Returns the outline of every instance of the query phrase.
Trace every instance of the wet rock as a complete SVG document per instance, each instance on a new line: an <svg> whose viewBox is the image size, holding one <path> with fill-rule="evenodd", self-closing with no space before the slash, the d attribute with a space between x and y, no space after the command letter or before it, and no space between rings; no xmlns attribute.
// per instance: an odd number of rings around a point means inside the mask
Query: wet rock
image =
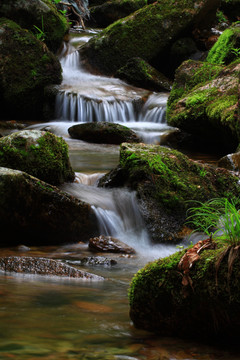
<svg viewBox="0 0 240 360"><path fill-rule="evenodd" d="M29 251L32 250L28 247L24 245L19 245L17 248L18 251L23 252Z"/></svg>
<svg viewBox="0 0 240 360"><path fill-rule="evenodd" d="M120 144L123 142L140 142L140 140L134 131L125 126L118 124L114 123L102 122L93 122L91 123L87 123L75 125L69 128L68 131L72 138L90 142L95 143L116 144Z"/></svg>
<svg viewBox="0 0 240 360"><path fill-rule="evenodd" d="M60 12L58 12L55 5L49 0L23 0L25 1L17 0L1 0L0 7L0 17L4 17L14 21L23 28L29 30L34 33L39 34L36 28L37 27L42 31L44 36L44 40L49 48L53 51L57 51L62 42L64 35L68 30L69 26L64 16L62 16Z"/></svg>
<svg viewBox="0 0 240 360"><path fill-rule="evenodd" d="M23 243L27 246L32 245L45 245L75 243L81 241L87 241L93 234L97 234L97 224L95 216L92 211L91 206L61 191L57 188L25 173L20 171L4 168L0 168L0 227L1 231L0 246L10 246L18 245Z"/></svg>
<svg viewBox="0 0 240 360"><path fill-rule="evenodd" d="M23 29L14 22L0 17L0 100L1 106L0 119L34 120L43 119L44 100L45 96L44 91L45 87L54 84L60 84L62 79L62 71L60 63L57 57L51 52L50 52L45 44L37 39L31 32ZM22 5L25 2L21 1Z"/></svg>
<svg viewBox="0 0 240 360"><path fill-rule="evenodd" d="M130 305L130 316L135 326L156 333L161 336L178 336L207 341L220 341L234 343L238 345L240 333L239 329L240 299L239 290L240 286L239 269L240 264L239 247L234 248L236 255L229 271L230 248L218 244L216 250L204 250L199 253L198 260L188 270L186 283L184 276L184 272L181 267L182 261L188 250L177 252L169 257L152 262L138 272L132 280L129 293ZM216 264L220 264L218 270Z"/></svg>
<svg viewBox="0 0 240 360"><path fill-rule="evenodd" d="M180 129L201 139L204 143L207 151L215 148L215 152L223 154L234 152L239 144L240 125L239 100L239 81L240 61L238 60L227 66L197 61L190 60L183 63L176 72L173 87L170 93L167 104L167 121L169 125Z"/></svg>
<svg viewBox="0 0 240 360"><path fill-rule="evenodd" d="M237 171L239 172L240 170L240 152L236 152L238 153L229 154L221 158L218 162L218 166L221 167L228 169L228 170Z"/></svg>
<svg viewBox="0 0 240 360"><path fill-rule="evenodd" d="M106 28L98 35L93 38L85 45L80 50L83 61L97 72L99 72L110 75L114 75L116 71L125 65L128 60L134 57L139 57L143 59L160 71L166 76L173 76L175 69L169 68L170 52L170 47L177 39L182 38L185 33L191 33L195 28L202 27L210 24L216 13L217 8L219 4L219 0L193 0L186 2L177 2L173 5L167 0L163 0L145 6L126 17L117 21Z"/></svg>
<svg viewBox="0 0 240 360"><path fill-rule="evenodd" d="M101 235L101 236L93 238L90 238L89 243L89 249L93 251L107 252L118 253L131 254L135 254L135 250L119 240L110 236L105 236Z"/></svg>
<svg viewBox="0 0 240 360"><path fill-rule="evenodd" d="M152 241L157 243L162 242L172 242L182 240L185 236L184 227L184 223L186 219L186 212L188 208L194 206L194 201L199 201L204 202L210 199L218 197L238 198L240 196L239 177L235 176L225 169L218 168L216 169L212 166L194 161L178 151L161 146L156 145L130 144L123 143L120 147L120 162L118 167L100 179L99 186L112 187L121 187L126 186L137 192L139 208Z"/></svg>
<svg viewBox="0 0 240 360"><path fill-rule="evenodd" d="M99 266L110 267L117 264L117 261L113 259L109 259L101 256L93 256L95 257L90 256L88 257L86 257L79 260L68 260L67 262L74 265L74 264L77 265L95 266Z"/></svg>
<svg viewBox="0 0 240 360"><path fill-rule="evenodd" d="M69 160L67 143L61 138L54 135L48 132L37 130L24 130L10 134L0 139L0 166L20 170L25 172L51 184L56 185L69 181L73 181L75 176Z"/></svg>
<svg viewBox="0 0 240 360"><path fill-rule="evenodd" d="M154 91L170 91L172 85L171 81L141 58L131 58L126 64L126 65L119 69L116 74L119 78L131 84L132 85Z"/></svg>
<svg viewBox="0 0 240 360"><path fill-rule="evenodd" d="M104 280L104 278L100 276L89 273L68 265L60 261L46 258L22 257L14 257L8 257L0 258L0 271L9 272L44 275L65 277L74 278L80 278L84 280Z"/></svg>

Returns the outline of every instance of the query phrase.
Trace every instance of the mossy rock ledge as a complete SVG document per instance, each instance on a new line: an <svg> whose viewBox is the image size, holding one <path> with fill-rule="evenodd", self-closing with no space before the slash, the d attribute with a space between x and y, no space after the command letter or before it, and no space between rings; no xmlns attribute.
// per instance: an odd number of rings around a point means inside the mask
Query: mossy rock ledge
<svg viewBox="0 0 240 360"><path fill-rule="evenodd" d="M0 17L7 18L14 21L24 29L30 30L33 33L38 34L41 32L35 28L38 27L44 34L44 41L51 51L56 52L60 46L62 42L64 35L68 32L69 26L65 17L58 11L56 7L51 0L1 0L0 5Z"/></svg>
<svg viewBox="0 0 240 360"><path fill-rule="evenodd" d="M60 63L56 56L50 51L44 43L36 39L36 37L28 31L23 29L14 22L0 17L0 100L1 106L0 119L33 120L43 119L43 111L45 99L45 88L50 85L56 84L60 84L62 80L62 71Z"/></svg>
<svg viewBox="0 0 240 360"><path fill-rule="evenodd" d="M189 338L193 338L206 341L212 344L215 341L219 343L223 340L225 344L228 342L238 344L240 332L240 291L239 293L240 281L239 271L240 265L240 257L238 256L233 265L232 275L228 278L228 265L227 256L224 257L220 265L217 275L217 283L216 280L216 263L222 253L226 248L220 247L214 250L205 250L200 253L200 258L189 271L189 276L193 284L183 285L182 283L183 275L179 269L178 264L185 251L177 252L169 257L164 258L148 264L135 275L132 280L129 293L130 309L130 316L135 326L164 336L176 336Z"/></svg>
<svg viewBox="0 0 240 360"><path fill-rule="evenodd" d="M152 240L157 243L162 242L177 241L181 239L186 235L184 231L185 230L184 223L186 219L186 210L195 203L191 201L201 201L203 202L216 197L239 198L240 194L239 177L232 174L226 169L218 168L216 169L209 165L205 165L192 160L178 151L161 146L155 145L133 144L122 143L120 147L120 161L119 166L99 180L99 186L110 187L117 187L126 186L137 192L139 207Z"/></svg>
<svg viewBox="0 0 240 360"><path fill-rule="evenodd" d="M239 59L226 66L205 62L201 62L190 60L186 61L177 69L173 86L167 104L167 121L170 126L176 127L202 140L202 150L205 145L205 151L209 148L214 149L223 155L236 150L240 140L239 84L240 64Z"/></svg>
<svg viewBox="0 0 240 360"><path fill-rule="evenodd" d="M96 236L98 233L96 217L93 213L90 205L79 200L69 195L55 187L24 172L3 167L0 167L0 225L1 231L0 246L11 246L23 244L28 245L54 245L72 243L82 241L88 241L91 236Z"/></svg>
<svg viewBox="0 0 240 360"><path fill-rule="evenodd" d="M68 153L68 144L61 138L56 136L49 132L37 130L22 130L11 134L0 139L0 166L20 170L36 177L53 185L58 185L64 182L73 182L75 175L70 163Z"/></svg>
<svg viewBox="0 0 240 360"><path fill-rule="evenodd" d="M169 69L169 58L171 45L178 39L192 32L195 27L203 27L211 22L212 16L215 16L216 10L219 4L219 0L189 0L186 2L170 0L161 0L145 6L126 17L115 22L107 27L98 35L93 37L88 43L81 47L80 51L82 60L95 71L110 75L114 75L118 69L124 66L128 60L134 57L140 57L165 75L173 74L175 69Z"/></svg>

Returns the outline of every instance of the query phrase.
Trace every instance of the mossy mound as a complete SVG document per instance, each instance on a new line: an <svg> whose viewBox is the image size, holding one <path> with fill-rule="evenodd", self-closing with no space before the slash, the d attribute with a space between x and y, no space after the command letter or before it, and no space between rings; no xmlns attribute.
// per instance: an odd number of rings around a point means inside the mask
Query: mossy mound
<svg viewBox="0 0 240 360"><path fill-rule="evenodd" d="M240 57L240 24L238 23L225 30L220 36L217 41L210 50L208 55L206 61L214 64L227 65Z"/></svg>
<svg viewBox="0 0 240 360"><path fill-rule="evenodd" d="M169 125L179 128L202 139L206 147L214 147L216 152L217 148L222 154L235 151L240 139L239 106L239 85L240 61L238 60L227 66L216 65L205 62L198 62L190 60L183 63L176 72L174 83L167 104L167 120Z"/></svg>
<svg viewBox="0 0 240 360"><path fill-rule="evenodd" d="M44 93L45 87L52 84L60 84L62 79L62 70L59 61L55 55L49 51L45 44L38 40L28 31L23 29L15 23L2 17L0 20L0 89L1 107L0 118L4 119L41 119L43 115Z"/></svg>
<svg viewBox="0 0 240 360"><path fill-rule="evenodd" d="M156 145L130 144L123 143L120 148L120 163L118 167L104 177L100 179L100 186L116 187L127 186L137 191L139 201L140 209L152 239L154 242L177 241L183 237L183 225L186 218L186 210L194 205L190 200L202 201L203 202L216 197L238 198L240 195L239 178L233 175L224 169L217 169L191 160L186 156L175 150Z"/></svg>
<svg viewBox="0 0 240 360"><path fill-rule="evenodd" d="M94 26L105 27L120 19L125 17L146 5L147 5L147 0L112 0L110 1L106 1L102 4L97 5L90 8L90 19L87 23L94 25Z"/></svg>
<svg viewBox="0 0 240 360"><path fill-rule="evenodd" d="M45 245L69 243L83 241L87 241L92 236L96 236L98 231L97 226L97 222L90 205L83 202L61 191L57 188L21 171L4 168L0 168L0 225L1 231L0 246L9 246L18 245L23 243L27 245Z"/></svg>
<svg viewBox="0 0 240 360"><path fill-rule="evenodd" d="M65 34L68 30L69 26L65 17L58 12L56 7L51 0L5 0L1 0L0 7L0 17L4 17L14 21L23 28L29 30L39 36L42 30L44 36L44 40L48 47L53 51L57 51L62 42L63 38ZM39 27L40 31L36 29Z"/></svg>
<svg viewBox="0 0 240 360"><path fill-rule="evenodd" d="M77 139L83 140L88 142L97 143L114 144L118 145L124 142L140 142L140 140L134 131L125 126L115 123L101 122L91 123L87 123L75 125L69 128L68 131L71 137Z"/></svg>
<svg viewBox="0 0 240 360"><path fill-rule="evenodd" d="M132 85L146 89L154 91L170 91L172 85L171 81L141 58L131 58L126 64L126 65L121 68L117 71L116 76Z"/></svg>
<svg viewBox="0 0 240 360"><path fill-rule="evenodd" d="M19 170L23 171L40 179L54 185L69 181L73 181L75 176L70 164L68 154L68 146L63 139L48 132L36 130L22 130L24 131L15 132L0 139L0 166Z"/></svg>
<svg viewBox="0 0 240 360"><path fill-rule="evenodd" d="M163 336L176 336L192 338L211 341L217 340L218 342L223 339L224 343L231 341L238 343L240 333L239 326L240 319L239 315L240 311L240 279L239 275L240 259L239 255L234 261L231 276L229 276L228 265L228 256L224 256L217 273L216 263L223 252L226 248L218 246L215 250L205 250L200 253L200 258L190 269L188 273L189 279L189 283L183 285L183 274L179 269L178 265L181 258L184 254L186 250L174 254L169 257L161 259L149 264L135 275L132 281L129 293L130 307L130 316L136 327L155 332Z"/></svg>
<svg viewBox="0 0 240 360"><path fill-rule="evenodd" d="M112 75L127 62L130 58L139 57L150 63L165 74L169 69L169 64L168 49L178 38L183 36L197 26L203 26L211 20L211 13L215 14L218 4L218 0L203 0L205 1L195 0L181 1L177 2L173 0L162 0L145 6L126 17L115 22L102 31L100 34L93 38L85 45L80 50L82 58L93 68L103 73Z"/></svg>

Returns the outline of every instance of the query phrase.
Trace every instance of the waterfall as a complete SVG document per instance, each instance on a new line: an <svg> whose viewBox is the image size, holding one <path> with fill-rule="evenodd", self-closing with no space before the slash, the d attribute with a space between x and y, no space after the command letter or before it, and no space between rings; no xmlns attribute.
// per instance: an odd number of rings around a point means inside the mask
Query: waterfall
<svg viewBox="0 0 240 360"><path fill-rule="evenodd" d="M121 123L134 122L146 122L162 124L166 123L165 118L167 95L163 93L152 93L147 90L136 88L127 84L119 79L93 75L87 72L82 68L79 52L71 45L64 44L61 54L59 56L63 72L63 80L56 98L55 113L56 119L65 121L88 122L101 122L101 121ZM148 100L144 103L144 97Z"/></svg>
<svg viewBox="0 0 240 360"><path fill-rule="evenodd" d="M67 183L67 184L62 185L61 189L66 192L79 199L90 204L97 218L99 229L99 235L113 236L122 241L136 250L138 254L151 259L169 255L177 250L174 245L159 244L157 245L152 244L151 242L139 209L135 192L124 188L120 189L109 189L99 188L95 186L88 186L84 184L75 183L71 184Z"/></svg>

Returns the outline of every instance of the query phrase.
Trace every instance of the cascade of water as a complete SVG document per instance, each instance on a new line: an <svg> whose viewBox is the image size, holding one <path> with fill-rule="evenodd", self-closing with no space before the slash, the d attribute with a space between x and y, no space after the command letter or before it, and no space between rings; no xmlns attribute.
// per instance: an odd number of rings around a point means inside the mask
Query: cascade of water
<svg viewBox="0 0 240 360"><path fill-rule="evenodd" d="M56 99L56 105L55 109L56 119L81 122L95 122L99 121L116 122L140 122L165 123L165 111L167 99L167 94L151 94L146 90L130 86L119 79L93 75L87 72L82 68L79 53L73 46L65 44L59 56L63 71L63 81ZM143 100L144 96L148 98L145 104Z"/></svg>
<svg viewBox="0 0 240 360"><path fill-rule="evenodd" d="M138 249L140 248L149 241L148 235L143 222L141 215L139 211L135 192L132 192L126 189L105 189L73 183L73 184L62 185L62 189L77 198L90 204L98 220L100 234L112 236L116 237L131 246Z"/></svg>
<svg viewBox="0 0 240 360"><path fill-rule="evenodd" d="M161 256L166 256L176 251L176 247L159 244L160 245L153 245L150 241L149 237L139 210L135 192L130 191L126 189L108 189L98 188L95 186L89 186L73 183L75 184L66 184L62 186L62 190L81 200L90 204L97 218L99 227L99 234L116 237L136 250L141 255L150 259L157 258Z"/></svg>

